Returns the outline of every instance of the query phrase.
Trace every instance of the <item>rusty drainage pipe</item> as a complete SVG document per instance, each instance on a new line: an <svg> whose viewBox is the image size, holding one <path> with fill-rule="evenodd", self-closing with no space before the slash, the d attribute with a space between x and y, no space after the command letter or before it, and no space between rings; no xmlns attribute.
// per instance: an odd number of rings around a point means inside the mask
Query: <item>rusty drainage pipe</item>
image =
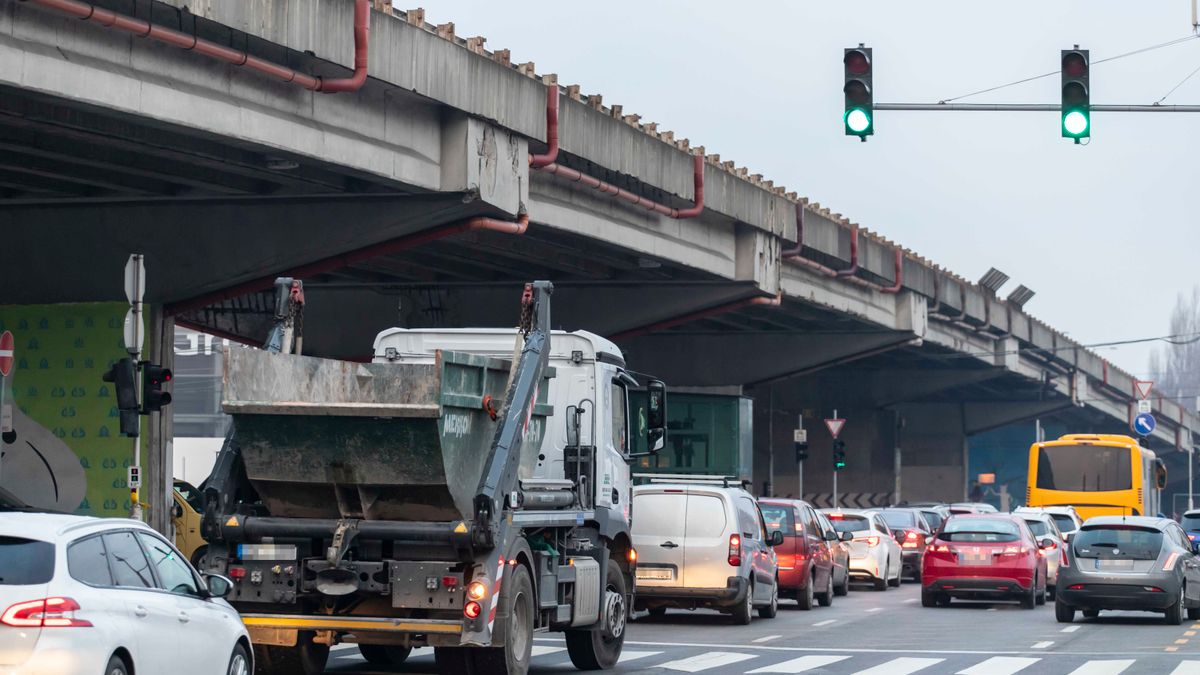
<svg viewBox="0 0 1200 675"><path fill-rule="evenodd" d="M529 159L529 167L536 169L540 169L552 164L556 161L559 151L559 88L555 83L547 87L546 116L547 138L547 152L542 154L530 154Z"/></svg>
<svg viewBox="0 0 1200 675"><path fill-rule="evenodd" d="M120 30L208 56L235 66L244 67L283 81L295 84L309 90L330 93L357 91L365 83L367 75L370 13L370 0L355 0L354 31L355 52L353 76L346 78L328 79L308 75L295 70L189 34L153 24L147 21L118 13L78 0L20 0L87 21L94 22L106 27Z"/></svg>
<svg viewBox="0 0 1200 675"><path fill-rule="evenodd" d="M684 209L671 208L570 168L554 163L539 167L533 167L541 171L560 176L593 188L601 192L646 209L674 219L685 219L697 217L704 211L704 158L700 155L693 155L694 201L692 206Z"/></svg>
<svg viewBox="0 0 1200 675"><path fill-rule="evenodd" d="M436 228L407 235L325 258L193 298L166 305L165 314L174 315L205 307L211 304L272 288L275 278L283 275L301 279L343 268L371 259L403 251L453 235L466 232L483 230L518 235L525 234L529 221L528 214L521 214L515 222L483 217L478 217Z"/></svg>
<svg viewBox="0 0 1200 675"><path fill-rule="evenodd" d="M665 320L626 330L609 336L610 340L614 341L627 340L654 332L668 329L694 321L725 314L744 308L752 306L780 306L782 299L782 291L774 296L768 297L761 296L744 299L689 313Z"/></svg>

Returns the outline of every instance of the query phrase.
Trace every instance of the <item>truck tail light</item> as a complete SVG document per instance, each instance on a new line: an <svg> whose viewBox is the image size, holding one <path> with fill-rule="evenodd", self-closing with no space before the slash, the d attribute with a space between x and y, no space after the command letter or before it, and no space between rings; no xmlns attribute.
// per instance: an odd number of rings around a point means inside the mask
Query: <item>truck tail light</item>
<svg viewBox="0 0 1200 675"><path fill-rule="evenodd" d="M463 612L465 617L469 619L476 619L481 615L482 609L480 603L473 601L469 601L464 605Z"/></svg>
<svg viewBox="0 0 1200 675"><path fill-rule="evenodd" d="M0 616L0 624L21 628L80 627L92 627L92 622L74 618L74 612L82 608L74 599L63 597L51 597L43 599L21 602L11 605Z"/></svg>
<svg viewBox="0 0 1200 675"><path fill-rule="evenodd" d="M247 573L246 569L243 567L230 567L228 570L228 576L232 579L236 581L240 581L246 577Z"/></svg>
<svg viewBox="0 0 1200 675"><path fill-rule="evenodd" d="M741 539L739 535L735 533L730 535L727 561L730 566L736 567L740 567L741 563Z"/></svg>
<svg viewBox="0 0 1200 675"><path fill-rule="evenodd" d="M487 596L488 589L486 584L478 579L470 583L467 587L467 595L470 600L481 600Z"/></svg>

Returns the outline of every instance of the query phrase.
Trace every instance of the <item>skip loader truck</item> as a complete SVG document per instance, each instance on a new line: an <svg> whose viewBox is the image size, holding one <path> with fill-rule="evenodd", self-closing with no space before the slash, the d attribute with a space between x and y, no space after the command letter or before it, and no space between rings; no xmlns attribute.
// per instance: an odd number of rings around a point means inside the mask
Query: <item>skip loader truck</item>
<svg viewBox="0 0 1200 675"><path fill-rule="evenodd" d="M645 434L648 454L665 446L665 385L648 380L644 408L629 410L630 390L641 388L614 344L589 332L550 332L551 283L539 281L524 286L518 331L483 329L389 329L376 336L372 363L355 363L249 349L230 349L225 364L223 406L233 423L204 492L203 534L210 544L201 567L234 580L228 600L240 611L253 639L258 673L321 673L333 644L354 642L368 662L400 664L414 647L432 646L441 673L526 674L535 632L563 631L571 661L581 670L609 669L619 660L633 590L636 555L630 539L632 432Z"/></svg>

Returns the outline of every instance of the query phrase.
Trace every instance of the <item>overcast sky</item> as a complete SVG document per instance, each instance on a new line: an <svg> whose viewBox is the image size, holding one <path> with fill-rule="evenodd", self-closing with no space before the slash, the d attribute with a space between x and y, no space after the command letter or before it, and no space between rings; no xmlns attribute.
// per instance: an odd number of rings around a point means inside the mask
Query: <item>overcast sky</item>
<svg viewBox="0 0 1200 675"><path fill-rule="evenodd" d="M896 241L972 280L994 265L1013 277L1003 295L1021 282L1038 292L1026 310L1085 344L1163 335L1178 292L1200 283L1200 224L1194 213L1200 186L1194 185L1200 114L1095 113L1092 144L1079 147L1060 137L1058 113L878 112L875 136L864 144L842 133L842 48L862 43L874 48L876 102L931 102L1058 69L1059 50L1079 43L1097 60L1192 34L1190 0L955 1L833 0L715 2L711 0L500 1L494 0L425 0L427 22L455 22L458 36L485 35L488 49L510 48L514 62L535 61L539 73L558 73L562 84L572 84L676 133ZM1200 39L1092 67L1092 103L1153 103L1200 65ZM965 102L1058 102L1058 75L965 100ZM1097 351L1124 368L1145 377L1150 344ZM1199 73L1163 102L1200 104Z"/></svg>

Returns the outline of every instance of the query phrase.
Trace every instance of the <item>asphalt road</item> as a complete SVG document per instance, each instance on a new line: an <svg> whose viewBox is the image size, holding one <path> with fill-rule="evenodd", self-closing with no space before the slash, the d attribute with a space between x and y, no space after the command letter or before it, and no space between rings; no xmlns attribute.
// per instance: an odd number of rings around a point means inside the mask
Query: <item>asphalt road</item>
<svg viewBox="0 0 1200 675"><path fill-rule="evenodd" d="M750 626L733 626L725 616L709 612L669 612L664 618L637 617L630 626L622 661L614 673L702 673L713 675L752 673L807 673L881 675L933 674L990 675L1049 673L1056 675L1200 674L1200 622L1186 622L1181 626L1166 626L1158 613L1103 613L1100 618L1085 620L1078 613L1074 625L1056 623L1052 605L1024 611L1015 604L955 603L950 608L922 609L917 585L906 583L902 588L881 592L854 589L849 596L836 598L832 607L801 611L786 602L775 620L755 619ZM435 673L432 650L417 650L402 667L389 670L367 666L353 645L342 645L333 650L328 674ZM559 635L545 634L537 640L531 673L574 673Z"/></svg>

